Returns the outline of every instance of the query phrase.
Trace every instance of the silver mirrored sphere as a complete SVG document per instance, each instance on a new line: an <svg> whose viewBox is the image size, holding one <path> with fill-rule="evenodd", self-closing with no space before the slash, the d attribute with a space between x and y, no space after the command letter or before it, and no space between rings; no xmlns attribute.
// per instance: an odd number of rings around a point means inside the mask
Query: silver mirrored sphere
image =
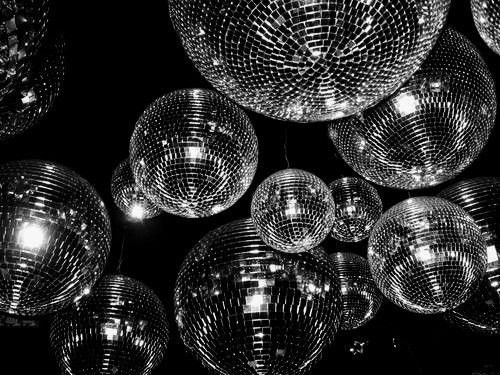
<svg viewBox="0 0 500 375"><path fill-rule="evenodd" d="M214 87L245 107L273 118L302 122L326 121L356 113L395 91L422 63L435 42L445 22L451 0L425 0L403 1L381 0L311 0L307 1L251 0L169 0L171 19L187 53L201 73Z"/></svg>
<svg viewBox="0 0 500 375"><path fill-rule="evenodd" d="M330 255L340 280L340 284L343 306L342 312L341 327L342 330L351 330L356 329L364 325L374 318L378 311L383 301L383 296L377 287L371 274L368 262L365 258L353 253L344 252L331 253Z"/></svg>
<svg viewBox="0 0 500 375"><path fill-rule="evenodd" d="M111 227L108 215L103 202L93 187L85 180L69 169L51 162L34 160L8 162L0 165L0 311L21 315L34 315L54 312L66 306L84 294L97 280L103 271L110 250L111 236Z"/></svg>
<svg viewBox="0 0 500 375"><path fill-rule="evenodd" d="M474 22L479 33L485 42L492 50L498 54L500 54L500 1L496 0L471 0L471 5Z"/></svg>
<svg viewBox="0 0 500 375"><path fill-rule="evenodd" d="M344 160L358 173L374 183L388 187L408 190L425 188L437 185L457 176L475 160L486 144L495 123L497 105L494 80L485 63L474 46L465 37L448 28L442 35L432 53L420 69L394 95L357 116L333 122L330 126L330 137Z"/></svg>
<svg viewBox="0 0 500 375"><path fill-rule="evenodd" d="M251 217L258 233L266 244L274 249L293 253L307 251L319 245L328 236L335 219L335 204L327 185L321 179L306 171L295 169L286 169L269 176L255 191L251 205Z"/></svg>
<svg viewBox="0 0 500 375"><path fill-rule="evenodd" d="M167 212L175 215L193 218L211 216L232 206L247 190L254 176L258 160L258 143L256 135L247 115L230 100L212 91L199 89L189 89L172 92L158 99L146 110L137 123L130 143L130 160L135 180L139 187L154 204Z"/></svg>
<svg viewBox="0 0 500 375"><path fill-rule="evenodd" d="M217 229L205 236L186 257L177 278L175 290L175 315L181 338L188 349L209 369L219 374L228 375L274 374L279 375L301 374L316 362L333 341L339 326L342 306L339 281L331 260L321 248L298 254L289 254L277 251L265 245L256 231L251 220L247 219L233 222Z"/></svg>
<svg viewBox="0 0 500 375"><path fill-rule="evenodd" d="M369 235L373 227L382 214L383 206L382 201L377 191L372 185L361 179L353 177L347 177L336 180L329 185L335 204L335 220L332 228L331 235L337 240L345 242L357 242L366 239Z"/></svg>
<svg viewBox="0 0 500 375"><path fill-rule="evenodd" d="M141 220L155 217L161 214L162 210L154 205L137 186L134 179L128 158L121 162L112 174L111 187L111 193L114 201L118 208L129 217L134 220Z"/></svg>
<svg viewBox="0 0 500 375"><path fill-rule="evenodd" d="M166 312L160 300L153 291L140 282L121 275L106 275L76 307L62 311L55 316L50 331L50 339L56 358L65 374L78 375L150 375L162 360L166 352L169 336L169 331Z"/></svg>
<svg viewBox="0 0 500 375"><path fill-rule="evenodd" d="M370 236L368 247L368 258L372 275L379 288L388 299L403 308L416 313L429 314L442 312L455 308L467 300L477 288L486 271L487 259L486 245L479 227L468 213L458 206L443 199L434 197L417 197L401 202L385 212L375 226Z"/></svg>

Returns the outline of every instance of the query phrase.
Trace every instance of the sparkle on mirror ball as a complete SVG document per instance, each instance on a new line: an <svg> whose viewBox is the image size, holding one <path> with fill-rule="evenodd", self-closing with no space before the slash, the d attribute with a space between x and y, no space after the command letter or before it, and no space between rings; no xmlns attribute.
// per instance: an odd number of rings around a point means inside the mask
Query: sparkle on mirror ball
<svg viewBox="0 0 500 375"><path fill-rule="evenodd" d="M497 0L471 0L471 5L474 22L479 33L487 45L495 52L500 55L500 2Z"/></svg>
<svg viewBox="0 0 500 375"><path fill-rule="evenodd" d="M230 100L212 91L199 89L191 89L172 92L158 99L147 109L138 121L131 140L130 151L131 166L138 186L155 205L172 214L192 218L211 216L231 207L247 190L256 171L258 156L258 142L253 128L247 115Z"/></svg>
<svg viewBox="0 0 500 375"><path fill-rule="evenodd" d="M335 220L333 225L331 234L335 239L345 242L358 242L368 237L374 225L381 216L383 208L382 201L376 189L364 180L352 177L337 179L329 185L335 204Z"/></svg>
<svg viewBox="0 0 500 375"><path fill-rule="evenodd" d="M309 250L317 246L326 238L332 227L335 217L335 204L327 185L321 179L306 171L294 169L285 169L270 176L258 187L253 196L251 207L251 216L257 231L267 245L275 249L287 252L300 252Z"/></svg>
<svg viewBox="0 0 500 375"><path fill-rule="evenodd" d="M418 313L430 314L442 312L455 308L467 300L476 289L486 272L487 256L486 246L479 227L465 210L454 204L436 197L419 197L409 199L398 204L387 211L376 224L370 236L368 248L368 258L372 275L379 288L387 298L404 309Z"/></svg>
<svg viewBox="0 0 500 375"><path fill-rule="evenodd" d="M223 226L205 236L186 257L177 278L175 290L175 316L181 337L186 347L208 368L222 375L263 374L287 375L299 373L314 364L333 341L340 323L341 301L339 281L331 260L321 248L298 254L290 254L274 250L264 244L255 230L251 220L245 219Z"/></svg>
<svg viewBox="0 0 500 375"><path fill-rule="evenodd" d="M290 1L268 0L169 0L171 18L187 53L204 77L216 88L243 106L271 117L287 120L305 122L325 121L356 113L395 91L422 63L435 42L445 22L451 0L426 0L404 1L380 0L367 1L351 0L296 0Z"/></svg>
<svg viewBox="0 0 500 375"><path fill-rule="evenodd" d="M372 182L388 187L408 190L425 188L437 185L455 177L472 163L486 145L495 122L497 106L494 80L485 63L472 43L456 31L447 28L442 35L426 62L398 91L386 100L356 116L332 122L330 126L330 136L335 146L345 161L358 173Z"/></svg>
<svg viewBox="0 0 500 375"><path fill-rule="evenodd" d="M92 186L85 180L72 171L62 166L47 161L28 160L8 162L0 165L0 245L0 311L11 314L26 315L36 315L54 312L66 306L78 298L97 281L103 271L110 250L111 232L109 217L102 201Z"/></svg>
<svg viewBox="0 0 500 375"><path fill-rule="evenodd" d="M93 288L88 297L83 298L76 307L62 311L56 315L51 326L50 337L51 344L61 368L66 374L79 375L149 375L160 363L166 352L169 336L166 312L160 300L155 293L139 281L120 275L107 275Z"/></svg>

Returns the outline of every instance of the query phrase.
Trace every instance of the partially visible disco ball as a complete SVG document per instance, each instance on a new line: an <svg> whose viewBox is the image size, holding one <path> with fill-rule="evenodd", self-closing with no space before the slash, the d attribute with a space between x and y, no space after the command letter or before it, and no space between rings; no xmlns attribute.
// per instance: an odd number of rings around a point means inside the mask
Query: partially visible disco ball
<svg viewBox="0 0 500 375"><path fill-rule="evenodd" d="M383 301L383 296L377 287L372 277L367 259L353 253L339 252L330 254L340 280L340 284L343 306L341 324L341 329L346 330L351 330L359 328L369 322L377 313Z"/></svg>
<svg viewBox="0 0 500 375"><path fill-rule="evenodd" d="M372 274L379 288L389 300L403 308L416 313L429 314L442 312L455 308L467 300L477 288L486 271L487 259L486 246L480 229L469 214L458 206L443 199L434 197L420 197L408 199L396 205L383 214L371 233L368 248L368 258Z"/></svg>
<svg viewBox="0 0 500 375"><path fill-rule="evenodd" d="M500 2L497 0L471 0L471 5L474 22L479 33L485 42L492 50L498 54L500 54Z"/></svg>
<svg viewBox="0 0 500 375"><path fill-rule="evenodd" d="M330 125L330 135L337 149L347 163L358 173L367 179L383 186L408 190L425 188L440 184L457 176L476 159L486 144L495 123L497 105L494 81L485 63L474 46L464 36L448 28L443 34L430 56L417 73L387 100L357 116L335 122Z"/></svg>
<svg viewBox="0 0 500 375"><path fill-rule="evenodd" d="M159 215L163 212L146 198L145 194L139 189L133 177L129 161L129 159L124 159L113 172L111 184L111 193L115 203L126 215L135 220L140 220L152 218Z"/></svg>
<svg viewBox="0 0 500 375"><path fill-rule="evenodd" d="M219 228L205 236L186 257L177 278L175 290L175 315L181 338L188 349L209 369L219 374L228 375L274 374L284 375L305 373L320 357L333 341L340 324L342 305L339 280L331 260L321 247L301 254L289 254L275 250L263 244L250 219L233 222Z"/></svg>
<svg viewBox="0 0 500 375"><path fill-rule="evenodd" d="M258 160L258 143L256 135L247 115L228 99L212 91L199 89L189 89L172 92L156 100L144 113L138 121L131 140L130 151L130 160L134 176L139 187L154 204L171 214L193 218L211 216L232 206L247 190L254 176Z"/></svg>
<svg viewBox="0 0 500 375"><path fill-rule="evenodd" d="M321 179L306 171L295 169L285 169L270 176L258 187L253 196L251 207L251 216L257 231L267 245L275 249L291 253L307 251L319 245L328 236L335 219L335 203L327 186Z"/></svg>
<svg viewBox="0 0 500 375"><path fill-rule="evenodd" d="M106 275L92 290L91 294L82 300L77 307L65 310L56 315L51 326L50 337L51 344L61 368L65 374L78 375L148 375L159 365L166 352L169 336L169 331L166 312L160 300L155 293L139 281L120 275Z"/></svg>
<svg viewBox="0 0 500 375"><path fill-rule="evenodd" d="M54 312L66 306L86 293L95 283L103 271L110 250L111 236L111 228L109 218L103 202L94 189L88 182L69 169L51 162L32 160L8 162L0 165L0 311L20 315L35 315Z"/></svg>
<svg viewBox="0 0 500 375"><path fill-rule="evenodd" d="M42 48L39 55L34 61L34 67L25 75L21 81L15 84L7 94L0 98L0 140L6 139L22 132L35 125L49 111L62 88L65 74L65 65L64 40L60 36L51 47Z"/></svg>
<svg viewBox="0 0 500 375"><path fill-rule="evenodd" d="M404 1L382 0L324 0L290 1L266 0L262 1L226 0L169 0L171 19L189 56L205 78L216 88L244 107L274 118L302 122L313 122L330 120L353 114L372 105L393 92L414 73L424 60L434 44L444 24L451 0L422 0Z"/></svg>
<svg viewBox="0 0 500 375"><path fill-rule="evenodd" d="M335 220L333 225L331 234L335 239L345 242L357 242L363 240L368 237L373 227L382 214L383 206L382 201L377 191L372 185L361 179L353 177L347 177L336 180L329 185L335 204Z"/></svg>

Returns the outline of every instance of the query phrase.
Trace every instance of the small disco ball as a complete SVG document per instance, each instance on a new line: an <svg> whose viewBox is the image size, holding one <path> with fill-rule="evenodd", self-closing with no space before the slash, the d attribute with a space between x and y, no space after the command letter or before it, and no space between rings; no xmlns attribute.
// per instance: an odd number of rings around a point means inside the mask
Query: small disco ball
<svg viewBox="0 0 500 375"><path fill-rule="evenodd" d="M111 184L111 193L115 203L121 211L134 220L141 220L156 217L162 213L161 209L158 208L146 198L145 194L138 188L133 177L132 171L130 166L129 159L124 159L113 172Z"/></svg>
<svg viewBox="0 0 500 375"><path fill-rule="evenodd" d="M357 242L363 240L368 237L373 227L382 214L383 206L382 201L376 189L371 185L362 179L351 177L347 177L336 180L329 185L335 204L335 220L332 229L331 235L337 240L345 242Z"/></svg>
<svg viewBox="0 0 500 375"><path fill-rule="evenodd" d="M379 288L388 299L403 308L416 313L429 314L442 312L455 308L467 300L478 286L486 271L487 257L486 246L479 227L465 210L454 204L436 197L420 197L409 199L398 204L387 211L376 224L370 236L368 247L368 258L372 275Z"/></svg>
<svg viewBox="0 0 500 375"><path fill-rule="evenodd" d="M425 188L437 185L457 176L475 160L486 144L495 123L497 105L494 81L485 63L474 46L462 35L448 28L442 35L435 48L420 70L393 95L385 101L357 116L337 121L330 125L330 137L344 160L358 173L370 181L387 187L408 190Z"/></svg>
<svg viewBox="0 0 500 375"><path fill-rule="evenodd" d="M92 290L89 296L84 298L75 308L67 309L57 314L53 321L50 332L50 341L60 366L65 373L73 375L149 375L160 363L166 352L169 336L166 312L160 300L155 293L139 281L120 275L106 275Z"/></svg>
<svg viewBox="0 0 500 375"><path fill-rule="evenodd" d="M287 169L277 172L269 177L258 187L253 196L251 207L251 216L257 231L267 245L275 249L292 253L307 251L319 245L328 235L332 228L335 218L335 203L327 185L321 179L310 173L302 170L292 169Z"/></svg>
<svg viewBox="0 0 500 375"><path fill-rule="evenodd" d="M35 125L49 111L62 88L64 79L65 69L64 42L63 38L58 38L52 46L40 49L40 53L34 61L34 68L27 73L20 82L14 85L9 92L0 98L0 140L4 140L20 133Z"/></svg>
<svg viewBox="0 0 500 375"><path fill-rule="evenodd" d="M341 327L342 330L351 330L359 328L369 322L377 313L383 301L383 296L377 287L372 277L367 259L353 253L339 252L330 254L340 280L340 284L343 306L342 312Z"/></svg>
<svg viewBox="0 0 500 375"><path fill-rule="evenodd" d="M479 33L485 42L492 50L498 54L500 54L500 2L497 0L471 0L471 5L474 22Z"/></svg>
<svg viewBox="0 0 500 375"><path fill-rule="evenodd" d="M102 273L110 250L111 234L111 227L108 215L103 202L94 189L88 182L69 169L51 162L31 160L9 162L0 165L0 236L1 240L0 253L0 311L18 315L36 315L54 312L66 306L83 295L95 283Z"/></svg>
<svg viewBox="0 0 500 375"><path fill-rule="evenodd" d="M324 0L290 1L269 0L259 1L235 0L169 0L171 19L189 56L205 78L215 87L244 107L274 118L302 122L313 122L330 120L353 114L372 105L393 92L414 73L424 60L434 44L444 24L451 0L424 0L404 1L382 0Z"/></svg>
<svg viewBox="0 0 500 375"><path fill-rule="evenodd" d="M219 228L205 236L186 257L177 278L175 290L175 315L181 338L188 349L208 368L222 375L265 374L286 375L303 373L314 364L333 341L340 324L342 305L339 280L331 260L321 247L296 255L277 251L264 244L250 219L233 222Z"/></svg>
<svg viewBox="0 0 500 375"><path fill-rule="evenodd" d="M167 212L175 215L192 218L211 216L232 206L248 189L256 170L258 159L258 143L256 135L247 115L228 99L212 91L199 89L189 89L172 92L156 100L144 113L139 120L132 136L130 148L130 162L138 186L155 205Z"/></svg>

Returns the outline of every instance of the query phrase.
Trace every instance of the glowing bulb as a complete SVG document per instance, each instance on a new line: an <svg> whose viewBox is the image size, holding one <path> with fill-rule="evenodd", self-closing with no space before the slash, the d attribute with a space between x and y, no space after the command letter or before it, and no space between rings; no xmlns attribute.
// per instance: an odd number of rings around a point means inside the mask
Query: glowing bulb
<svg viewBox="0 0 500 375"><path fill-rule="evenodd" d="M32 249L41 247L46 239L46 233L45 229L40 226L36 224L25 223L19 234L18 240L20 245L24 247Z"/></svg>
<svg viewBox="0 0 500 375"><path fill-rule="evenodd" d="M140 220L144 219L145 214L145 210L143 206L139 204L135 204L132 208L130 212L130 215L133 219Z"/></svg>

